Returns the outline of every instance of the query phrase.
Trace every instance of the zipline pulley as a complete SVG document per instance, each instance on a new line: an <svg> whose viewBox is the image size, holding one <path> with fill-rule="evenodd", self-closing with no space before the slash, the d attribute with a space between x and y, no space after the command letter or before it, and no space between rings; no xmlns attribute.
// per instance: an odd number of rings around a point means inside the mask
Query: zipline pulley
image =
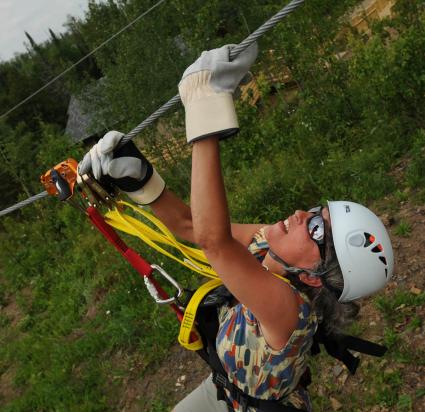
<svg viewBox="0 0 425 412"><path fill-rule="evenodd" d="M53 168L48 171L40 177L40 180L49 195L57 196L62 202L72 197L77 180L78 173L77 172L78 162L74 159L70 158L61 162Z"/></svg>

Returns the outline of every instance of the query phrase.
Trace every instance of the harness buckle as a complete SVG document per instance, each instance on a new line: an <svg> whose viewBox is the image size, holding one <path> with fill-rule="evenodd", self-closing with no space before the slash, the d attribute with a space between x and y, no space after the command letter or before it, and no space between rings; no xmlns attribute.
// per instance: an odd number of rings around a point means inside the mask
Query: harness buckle
<svg viewBox="0 0 425 412"><path fill-rule="evenodd" d="M218 372L214 371L213 376L213 383L220 386L220 387L225 388L227 387L228 380L227 377Z"/></svg>
<svg viewBox="0 0 425 412"><path fill-rule="evenodd" d="M150 278L149 276L144 276L144 281L147 289L151 296L157 304L168 304L172 303L177 302L182 295L183 294L183 290L176 280L169 275L163 268L157 265L153 264L150 267L154 270L158 271L173 287L177 289L177 290L174 296L167 299L161 299L159 292L157 288Z"/></svg>
<svg viewBox="0 0 425 412"><path fill-rule="evenodd" d="M231 395L234 400L239 404L242 409L242 412L247 412L250 405L249 399L249 395L246 394L241 390L235 386L233 386L231 391Z"/></svg>

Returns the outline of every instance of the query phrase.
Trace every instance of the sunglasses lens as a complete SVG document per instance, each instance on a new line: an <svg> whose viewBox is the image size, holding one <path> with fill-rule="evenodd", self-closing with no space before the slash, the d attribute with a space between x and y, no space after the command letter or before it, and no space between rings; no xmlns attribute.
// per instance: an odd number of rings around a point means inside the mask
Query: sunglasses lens
<svg viewBox="0 0 425 412"><path fill-rule="evenodd" d="M316 215L311 218L308 224L308 230L311 238L315 240L316 241L322 241L324 238L324 222L322 216L318 215Z"/></svg>

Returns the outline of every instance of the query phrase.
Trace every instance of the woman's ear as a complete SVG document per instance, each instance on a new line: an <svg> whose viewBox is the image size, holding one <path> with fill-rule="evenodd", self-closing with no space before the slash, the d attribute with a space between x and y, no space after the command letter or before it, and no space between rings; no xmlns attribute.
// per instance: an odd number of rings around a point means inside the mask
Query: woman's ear
<svg viewBox="0 0 425 412"><path fill-rule="evenodd" d="M304 283L312 287L322 287L323 285L321 280L319 276L310 275L304 272L299 275L299 279Z"/></svg>

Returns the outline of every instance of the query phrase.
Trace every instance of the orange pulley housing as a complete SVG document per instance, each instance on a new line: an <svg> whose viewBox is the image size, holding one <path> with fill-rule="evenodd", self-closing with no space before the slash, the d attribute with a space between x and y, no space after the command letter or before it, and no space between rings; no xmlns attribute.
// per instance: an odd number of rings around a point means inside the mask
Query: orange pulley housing
<svg viewBox="0 0 425 412"><path fill-rule="evenodd" d="M61 200L67 200L73 195L78 173L77 171L78 163L75 159L70 158L64 161L63 161L48 171L40 177L41 182L45 188L49 195L57 196Z"/></svg>

